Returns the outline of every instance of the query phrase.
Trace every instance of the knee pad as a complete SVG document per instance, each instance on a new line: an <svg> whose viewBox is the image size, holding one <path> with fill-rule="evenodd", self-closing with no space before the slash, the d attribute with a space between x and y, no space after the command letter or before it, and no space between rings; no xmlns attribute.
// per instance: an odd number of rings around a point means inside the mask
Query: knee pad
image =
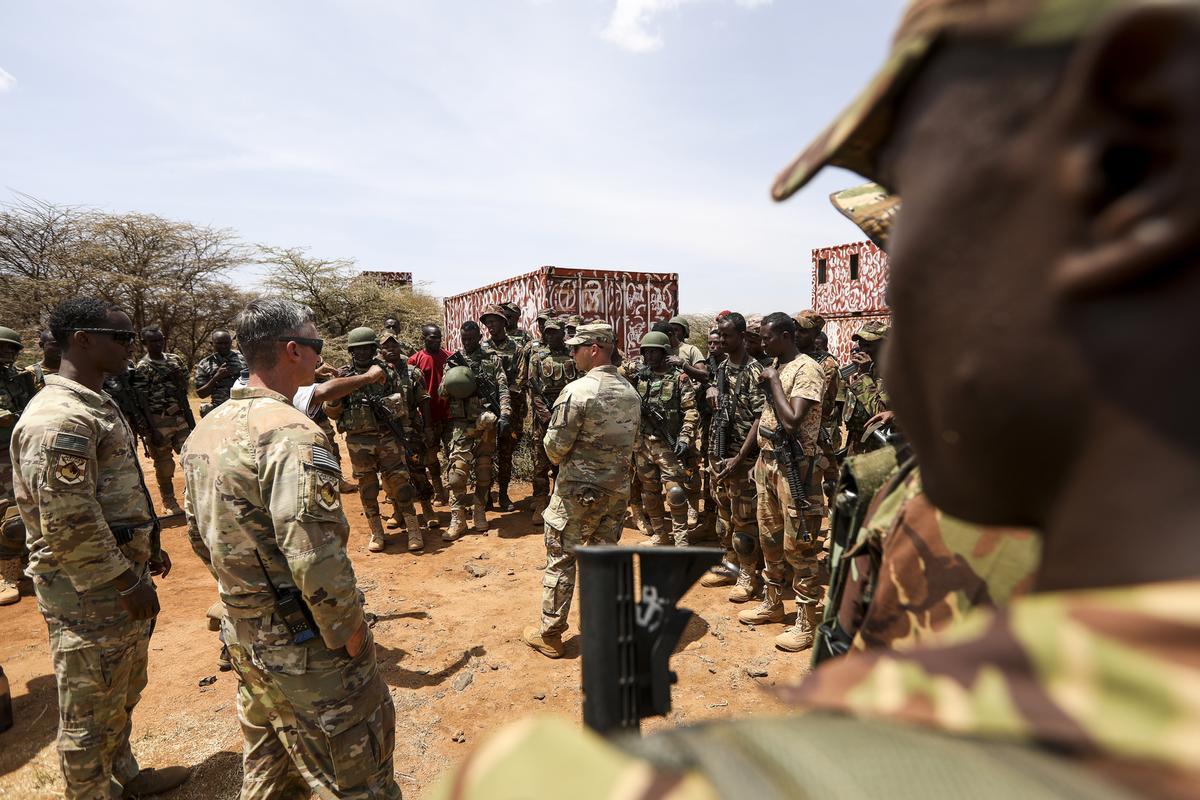
<svg viewBox="0 0 1200 800"><path fill-rule="evenodd" d="M738 555L748 557L754 555L758 546L758 542L756 538L744 532L734 532L732 540L734 550Z"/></svg>
<svg viewBox="0 0 1200 800"><path fill-rule="evenodd" d="M414 490L410 482L402 480L396 488L395 492L394 501L400 505L404 505L412 502L415 496Z"/></svg>
<svg viewBox="0 0 1200 800"><path fill-rule="evenodd" d="M686 506L688 501L688 492L682 487L678 485L671 485L668 489L666 495L668 503L672 506L677 508L682 506Z"/></svg>

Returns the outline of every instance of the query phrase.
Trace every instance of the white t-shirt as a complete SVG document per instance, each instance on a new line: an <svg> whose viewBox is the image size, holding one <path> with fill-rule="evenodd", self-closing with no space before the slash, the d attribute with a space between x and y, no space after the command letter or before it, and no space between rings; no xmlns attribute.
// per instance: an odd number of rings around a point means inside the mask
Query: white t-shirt
<svg viewBox="0 0 1200 800"><path fill-rule="evenodd" d="M320 404L316 404L313 408L313 401L317 385L316 383L299 387L292 399L293 406L309 417L313 419L320 410ZM235 383L233 388L238 388L248 386L248 381L245 376L240 376Z"/></svg>

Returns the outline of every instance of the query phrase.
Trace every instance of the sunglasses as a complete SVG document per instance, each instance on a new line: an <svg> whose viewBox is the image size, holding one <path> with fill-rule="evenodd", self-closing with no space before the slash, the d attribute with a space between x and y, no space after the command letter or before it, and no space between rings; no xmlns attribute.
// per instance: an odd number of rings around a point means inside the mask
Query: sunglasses
<svg viewBox="0 0 1200 800"><path fill-rule="evenodd" d="M277 341L286 342L292 342L309 347L319 356L322 351L324 343L323 339L318 338L296 337L281 336L276 338Z"/></svg>
<svg viewBox="0 0 1200 800"><path fill-rule="evenodd" d="M135 331L105 328L79 328L72 331L107 335L120 344L126 345L134 341L136 337Z"/></svg>

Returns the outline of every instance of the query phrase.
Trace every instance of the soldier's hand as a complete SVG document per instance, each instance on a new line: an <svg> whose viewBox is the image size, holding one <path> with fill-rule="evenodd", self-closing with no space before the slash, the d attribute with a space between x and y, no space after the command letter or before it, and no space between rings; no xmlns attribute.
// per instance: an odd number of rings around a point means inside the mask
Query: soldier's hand
<svg viewBox="0 0 1200 800"><path fill-rule="evenodd" d="M370 383L381 384L385 383L387 380L387 373L384 368L377 364L373 364L365 374L370 378Z"/></svg>
<svg viewBox="0 0 1200 800"><path fill-rule="evenodd" d="M152 575L159 577L166 578L171 570L172 566L172 562L167 551L164 549L160 548L160 556L159 560L149 562L149 568Z"/></svg>
<svg viewBox="0 0 1200 800"><path fill-rule="evenodd" d="M499 417L498 426L498 431L499 435L505 435L511 430L511 424L508 417L504 415Z"/></svg>
<svg viewBox="0 0 1200 800"><path fill-rule="evenodd" d="M711 386L706 390L705 395L706 399L709 403L714 405L719 402L719 394L717 389L715 386Z"/></svg>
<svg viewBox="0 0 1200 800"><path fill-rule="evenodd" d="M674 452L677 457L682 458L687 454L690 448L691 444L687 438L682 437L675 443Z"/></svg>
<svg viewBox="0 0 1200 800"><path fill-rule="evenodd" d="M684 366L684 362L680 357L676 356L668 356L665 361L666 365L673 367L680 367Z"/></svg>
<svg viewBox="0 0 1200 800"><path fill-rule="evenodd" d="M151 619L159 613L160 607L156 591L148 580L139 580L137 586L130 594L118 595L118 601L123 610L127 612L133 620L137 621Z"/></svg>
<svg viewBox="0 0 1200 800"><path fill-rule="evenodd" d="M772 366L767 366L762 369L758 379L760 383L765 383L778 378L778 372L776 368Z"/></svg>
<svg viewBox="0 0 1200 800"><path fill-rule="evenodd" d="M226 365L221 365L217 370L214 376L214 380L222 380L228 377L231 373Z"/></svg>
<svg viewBox="0 0 1200 800"><path fill-rule="evenodd" d="M860 366L865 366L872 363L872 358L867 352L859 350L852 353L850 357L850 361Z"/></svg>
<svg viewBox="0 0 1200 800"><path fill-rule="evenodd" d="M353 659L358 657L362 652L366 644L368 630L368 626L365 619L356 632L350 637L345 646L348 655Z"/></svg>
<svg viewBox="0 0 1200 800"><path fill-rule="evenodd" d="M865 426L868 429L878 425L889 425L893 422L895 414L894 411L886 410L875 415L868 420Z"/></svg>
<svg viewBox="0 0 1200 800"><path fill-rule="evenodd" d="M742 457L740 453L732 457L719 462L716 465L717 472L714 479L719 483L727 479L735 468L741 463Z"/></svg>

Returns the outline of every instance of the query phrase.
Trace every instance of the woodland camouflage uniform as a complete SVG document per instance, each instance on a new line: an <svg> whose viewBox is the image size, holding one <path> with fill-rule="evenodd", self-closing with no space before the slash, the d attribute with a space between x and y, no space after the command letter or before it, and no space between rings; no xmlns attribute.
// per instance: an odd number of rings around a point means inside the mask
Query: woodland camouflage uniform
<svg viewBox="0 0 1200 800"><path fill-rule="evenodd" d="M228 375L215 385L207 401L200 406L201 418L230 398L231 389L246 368L246 361L239 351L234 350L224 356L215 352L200 360L195 367L194 374L195 386L200 387L208 383L222 366L227 367Z"/></svg>
<svg viewBox="0 0 1200 800"><path fill-rule="evenodd" d="M489 530L485 511L493 473L493 460L496 450L498 417L511 415L510 395L503 363L498 356L479 347L474 353L458 352L451 358L470 367L477 376L483 376L493 382L498 391L499 414L487 408L480 389L469 397L461 399L451 397L446 393L444 383L438 390L448 402L451 434L446 480L451 493L452 524L449 533L451 537L460 532L469 509L473 516L472 530L479 532ZM475 478L474 492L467 491L472 470ZM448 362L447 367L455 365Z"/></svg>
<svg viewBox="0 0 1200 800"><path fill-rule="evenodd" d="M156 479L164 504L170 506L176 504L173 480L175 472L174 455L180 452L190 430L180 404L181 395L186 403L189 376L186 364L181 356L165 352L161 360L155 360L146 355L136 364L131 380L132 387L143 398L150 416L151 423L163 437L163 445L157 446L147 439L147 445L154 462Z"/></svg>
<svg viewBox="0 0 1200 800"><path fill-rule="evenodd" d="M435 450L433 457L436 461L436 445L427 445L425 437L427 422L423 417L422 404L430 399L423 375L420 369L409 364L404 356L398 363L389 362L397 377L397 394L401 397L406 412L402 416L406 442L406 461L410 481L423 509L419 515L428 527L437 527L438 521L432 507L434 491L428 472L429 449ZM391 339L399 341L395 334L386 331L380 338L381 344Z"/></svg>
<svg viewBox="0 0 1200 800"><path fill-rule="evenodd" d="M643 412L635 455L635 467L641 486L642 505L656 545L688 546L688 493L695 467L679 457L661 432L651 429L647 414ZM666 432L678 440L686 440L692 450L699 424L695 385L679 367L666 367L659 372L644 366L634 377L634 388L643 404L660 409L666 419ZM665 517L668 512L671 520L668 525Z"/></svg>
<svg viewBox="0 0 1200 800"><path fill-rule="evenodd" d="M10 457L10 441L14 427L35 392L33 377L27 372L19 371L11 365L0 365L0 604L6 605L18 602L21 566L26 550L25 531L13 492L13 461ZM12 338L5 340L21 344L14 331Z"/></svg>
<svg viewBox="0 0 1200 800"><path fill-rule="evenodd" d="M511 479L514 452L523 432L524 421L527 410L525 400L525 387L521 382L519 374L524 347L529 338L522 332L518 332L520 338L515 338L506 331L506 338L502 344L490 338L481 345L484 351L496 356L502 364L509 393L510 412L509 417L510 428L506 433L497 435L495 463L495 477L502 493L506 495ZM500 306L483 311L481 318L494 314L506 320Z"/></svg>
<svg viewBox="0 0 1200 800"><path fill-rule="evenodd" d="M527 386L532 409L534 471L532 476L533 504L532 509L539 515L550 494L550 478L557 475L558 469L550 460L542 444L549 427L549 422L542 422L538 415L544 413L549 414L562 390L577 377L575 364L568 348L564 345L560 351L552 351L548 346L542 345L531 351L527 374ZM548 320L545 328L561 329L561 323L556 320Z"/></svg>

